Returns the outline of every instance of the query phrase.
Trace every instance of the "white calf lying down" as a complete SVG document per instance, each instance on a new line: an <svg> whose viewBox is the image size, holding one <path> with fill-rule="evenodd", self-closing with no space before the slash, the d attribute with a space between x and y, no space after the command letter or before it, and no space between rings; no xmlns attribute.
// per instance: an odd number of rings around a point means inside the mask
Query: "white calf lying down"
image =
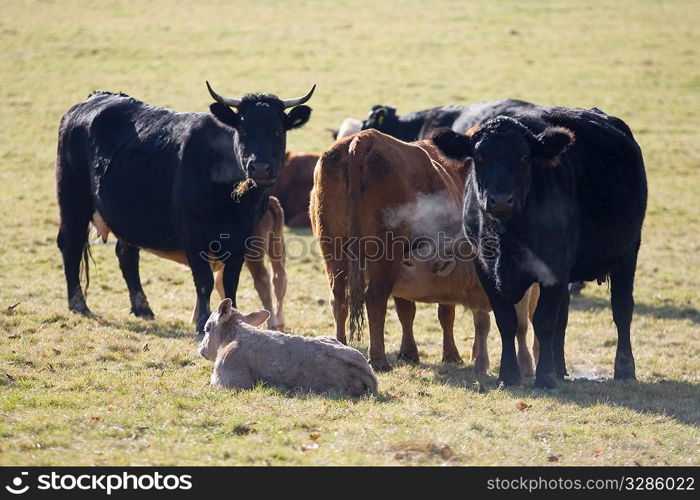
<svg viewBox="0 0 700 500"><path fill-rule="evenodd" d="M290 389L305 389L317 392L331 391L356 396L377 391L377 380L370 366L360 352L329 337L309 338L256 328L268 319L269 311L260 310L244 315L234 308L230 299L225 298L211 315L205 327L205 335L199 346L199 352L202 357L215 362L210 384L233 388L249 389L259 382Z"/></svg>

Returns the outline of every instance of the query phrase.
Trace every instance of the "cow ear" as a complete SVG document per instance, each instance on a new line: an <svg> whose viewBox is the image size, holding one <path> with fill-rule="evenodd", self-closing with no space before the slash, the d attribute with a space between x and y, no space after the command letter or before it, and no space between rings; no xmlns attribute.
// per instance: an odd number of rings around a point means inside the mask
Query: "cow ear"
<svg viewBox="0 0 700 500"><path fill-rule="evenodd" d="M546 129L536 137L537 141L536 156L549 166L555 166L559 164L561 156L575 141L575 136L572 130L562 127L551 127Z"/></svg>
<svg viewBox="0 0 700 500"><path fill-rule="evenodd" d="M455 132L450 129L444 129L435 133L432 138L432 141L441 152L447 157L452 159L461 160L472 155L473 149L472 138Z"/></svg>
<svg viewBox="0 0 700 500"><path fill-rule="evenodd" d="M242 317L242 321L250 325L254 326L258 326L262 324L269 319L271 315L270 312L264 309L261 309L247 314Z"/></svg>
<svg viewBox="0 0 700 500"><path fill-rule="evenodd" d="M301 106L297 106L291 109L287 115L288 121L287 126L287 130L298 128L302 126L309 120L311 113L312 109L307 106L303 105Z"/></svg>
<svg viewBox="0 0 700 500"><path fill-rule="evenodd" d="M224 298L218 306L217 311L220 317L229 316L234 311L231 299L229 298Z"/></svg>
<svg viewBox="0 0 700 500"><path fill-rule="evenodd" d="M230 107L223 104L217 102L210 105L210 111L220 122L233 128L237 128L240 119L239 114L231 109Z"/></svg>

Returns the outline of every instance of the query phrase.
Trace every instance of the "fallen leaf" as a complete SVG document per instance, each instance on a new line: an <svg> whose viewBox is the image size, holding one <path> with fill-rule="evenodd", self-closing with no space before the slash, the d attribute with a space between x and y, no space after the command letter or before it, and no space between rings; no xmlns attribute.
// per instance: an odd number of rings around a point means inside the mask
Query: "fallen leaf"
<svg viewBox="0 0 700 500"><path fill-rule="evenodd" d="M49 370L51 373L55 373L55 370L51 363L47 363L47 366Z"/></svg>
<svg viewBox="0 0 700 500"><path fill-rule="evenodd" d="M149 344L147 343L145 343L142 348L142 351L146 352L150 351Z"/></svg>
<svg viewBox="0 0 700 500"><path fill-rule="evenodd" d="M88 345L84 348L89 351L95 350L94 349L94 347L89 345Z"/></svg>
<svg viewBox="0 0 700 500"><path fill-rule="evenodd" d="M314 441L315 441L319 439L321 435L317 432L314 432L309 435L309 437Z"/></svg>
<svg viewBox="0 0 700 500"><path fill-rule="evenodd" d="M532 406L531 404L529 405L523 401L521 401L515 406L521 411L526 411L533 407Z"/></svg>
<svg viewBox="0 0 700 500"><path fill-rule="evenodd" d="M316 449L318 449L320 445L317 443L311 443L307 445L303 445L299 448L304 452Z"/></svg>
<svg viewBox="0 0 700 500"><path fill-rule="evenodd" d="M102 418L98 416L92 416L91 415L90 420L94 422L98 422L102 420Z"/></svg>
<svg viewBox="0 0 700 500"><path fill-rule="evenodd" d="M53 350L54 354L59 355L61 354L61 351L58 349L54 347L52 347L52 352Z"/></svg>
<svg viewBox="0 0 700 500"><path fill-rule="evenodd" d="M21 335L17 334L12 334L14 335L9 335L8 338L11 339L21 339Z"/></svg>
<svg viewBox="0 0 700 500"><path fill-rule="evenodd" d="M559 461L559 456L554 455L550 455L548 458L548 461L552 463L560 462Z"/></svg>
<svg viewBox="0 0 700 500"><path fill-rule="evenodd" d="M16 380L15 377L8 373L6 373L7 378L11 381L15 381Z"/></svg>
<svg viewBox="0 0 700 500"><path fill-rule="evenodd" d="M20 301L11 305L6 308L7 311L11 311L15 309L17 306L21 304L21 301Z"/></svg>
<svg viewBox="0 0 700 500"><path fill-rule="evenodd" d="M601 455L602 454L602 450L598 449L595 449L593 452L593 456L597 456L596 457Z"/></svg>
<svg viewBox="0 0 700 500"><path fill-rule="evenodd" d="M34 364L32 361L26 361L24 364L29 367L34 368L35 365Z"/></svg>

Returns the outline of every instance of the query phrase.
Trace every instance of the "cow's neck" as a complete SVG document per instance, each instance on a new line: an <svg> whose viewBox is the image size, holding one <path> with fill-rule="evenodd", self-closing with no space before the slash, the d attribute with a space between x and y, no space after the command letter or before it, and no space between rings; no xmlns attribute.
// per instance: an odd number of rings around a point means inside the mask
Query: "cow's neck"
<svg viewBox="0 0 700 500"><path fill-rule="evenodd" d="M425 110L407 114L397 117L398 121L394 135L397 138L406 142L417 141L426 118L432 110Z"/></svg>

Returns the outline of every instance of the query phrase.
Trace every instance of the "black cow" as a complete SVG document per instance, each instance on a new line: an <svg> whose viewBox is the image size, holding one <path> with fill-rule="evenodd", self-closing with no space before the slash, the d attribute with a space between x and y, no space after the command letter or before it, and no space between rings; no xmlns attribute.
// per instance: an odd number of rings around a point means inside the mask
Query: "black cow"
<svg viewBox="0 0 700 500"><path fill-rule="evenodd" d="M516 318L514 306L533 282L541 283L541 293L533 321L540 347L535 386L552 389L567 374L563 348L569 303L567 284L571 281L610 280L612 311L618 334L615 373L617 379L635 379L635 367L630 340L630 325L634 306L633 284L647 198L647 184L642 154L628 126L623 122L596 109L588 110L553 107L539 107L510 117L500 117L487 121L469 137L450 130L438 132L432 140L448 156L474 162L466 183L463 219L466 233L480 242L478 273L491 302L502 338L502 353L499 380L510 385L521 382L514 345Z"/></svg>
<svg viewBox="0 0 700 500"><path fill-rule="evenodd" d="M304 97L284 101L271 94L248 94L239 99L224 98L215 93L206 83L215 102L210 107L211 113L183 113L149 105L123 94L96 92L67 111L60 124L56 170L57 192L61 219L57 242L62 254L67 285L69 310L91 316L84 297L79 276L81 259L88 265L88 225L92 219L96 226L114 233L118 239L116 251L122 273L129 289L132 311L135 315L148 318L154 317L141 286L139 274L139 249L144 248L161 255L184 250L191 268L200 306L196 332L201 334L210 312L209 299L214 284L209 259L224 261L223 284L226 296L235 301L241 267L244 261L245 242L266 210L269 191L284 163L287 131L301 126L309 120L311 109L303 104L311 98L315 87Z"/></svg>
<svg viewBox="0 0 700 500"><path fill-rule="evenodd" d="M523 101L512 99L503 99L478 103L466 106L444 106L432 108L403 115L396 115L396 108L383 105L376 105L371 108L368 118L362 123L362 130L373 128L406 142L410 142L429 138L437 129L448 127L457 132L464 133L471 127L488 119L501 115L507 115L519 110L535 108L533 104Z"/></svg>

